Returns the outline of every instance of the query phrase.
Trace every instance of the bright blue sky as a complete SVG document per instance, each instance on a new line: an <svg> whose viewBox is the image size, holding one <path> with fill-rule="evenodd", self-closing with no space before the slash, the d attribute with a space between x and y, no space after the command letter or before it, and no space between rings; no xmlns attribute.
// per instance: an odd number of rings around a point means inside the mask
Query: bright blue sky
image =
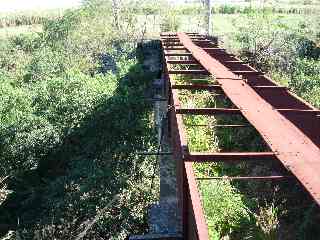
<svg viewBox="0 0 320 240"><path fill-rule="evenodd" d="M81 0L0 0L0 12L16 11L25 10L34 10L47 9L62 8L66 8L76 6L80 4Z"/></svg>

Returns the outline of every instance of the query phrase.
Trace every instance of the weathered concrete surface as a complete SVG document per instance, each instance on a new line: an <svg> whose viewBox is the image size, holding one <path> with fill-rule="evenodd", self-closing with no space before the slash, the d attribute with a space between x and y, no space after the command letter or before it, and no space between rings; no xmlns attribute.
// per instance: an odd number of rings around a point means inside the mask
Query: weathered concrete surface
<svg viewBox="0 0 320 240"><path fill-rule="evenodd" d="M139 236L132 236L128 239L136 240L143 239L145 240L150 239L159 239L163 240L168 239L182 239L181 214L177 207L176 178L176 169L175 163L170 155L159 156L158 163L159 163L160 185L160 197L159 202L150 206L148 213L148 221L149 229L147 234ZM154 125L157 130L158 144L161 147L159 152L171 152L168 138L167 111L168 103L165 101L154 101ZM155 79L152 90L154 99L163 99L167 97L164 91L164 79ZM151 65L151 69L161 68L160 59L156 60L154 58L156 54L150 54L146 63L147 67Z"/></svg>
<svg viewBox="0 0 320 240"><path fill-rule="evenodd" d="M158 203L150 207L149 214L149 234L160 234L180 237L182 232L180 211L178 209L176 187L176 165L171 156L159 156L160 180L160 198ZM167 128L168 130L167 113L167 107L168 105L166 101L155 102L155 124L158 134L158 143L161 147L161 152L171 152L169 142ZM164 82L157 80L155 84L163 83L156 93L155 98L165 98L164 87Z"/></svg>

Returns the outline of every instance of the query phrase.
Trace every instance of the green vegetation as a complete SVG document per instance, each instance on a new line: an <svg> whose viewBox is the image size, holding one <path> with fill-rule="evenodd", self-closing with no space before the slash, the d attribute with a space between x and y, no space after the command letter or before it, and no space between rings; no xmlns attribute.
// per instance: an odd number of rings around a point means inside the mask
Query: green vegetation
<svg viewBox="0 0 320 240"><path fill-rule="evenodd" d="M252 4L248 3L243 5L237 4L225 4L223 5L219 4L215 4L210 11L214 14L241 14L256 13L263 14L267 13L278 14L316 14L320 8L320 4L309 4L305 5L295 4L294 5L288 4L268 4L262 5L258 3ZM184 15L191 15L200 14L203 12L203 8L201 4L196 4L192 5L179 7L176 10L179 14Z"/></svg>
<svg viewBox="0 0 320 240"><path fill-rule="evenodd" d="M39 12L35 11L18 12L8 13L0 13L0 28L11 27L15 27L25 25L34 25L43 24L45 21L57 19L62 17L64 10L60 9L62 10L56 9L58 10L48 10Z"/></svg>
<svg viewBox="0 0 320 240"><path fill-rule="evenodd" d="M267 239L257 237L259 233L264 236L268 235L259 226L260 222L258 218L262 217L257 213L260 198L250 198L247 185L238 185L228 180L215 180L201 181L197 182L201 193L211 239L220 239L228 237L230 239ZM233 129L215 128L214 126L218 124L249 124L243 119L238 117L228 118L223 117L189 116L185 116L184 121L187 127L188 144L191 151L210 151L214 152L221 151L239 151L244 150L260 151L266 149L262 141L253 129ZM245 164L233 166L212 163L208 164L204 163L202 164L194 164L197 176L202 177L230 176L235 176L243 174L249 174L248 169L252 169L253 166ZM182 92L181 102L191 107L193 101L203 100L200 107L232 107L231 103L218 94L214 97L210 96L207 91L199 91L196 93L192 92L187 96ZM258 165L254 169L263 169ZM192 98L195 93L196 97Z"/></svg>
<svg viewBox="0 0 320 240"><path fill-rule="evenodd" d="M314 239L320 232L314 227L317 221L317 214L309 200L305 198L299 186L291 182L245 181L234 181L226 179L218 180L198 180L198 187L202 196L202 201L209 229L210 239L257 239L261 240L272 239L278 239L281 235L285 239ZM218 125L233 124L248 125L247 121L239 116L228 117L218 116L190 116L184 116L184 122L187 128L188 145L191 151L211 151L215 152L224 151L270 151L256 130L251 127L232 128L224 127L214 127ZM274 165L270 162L243 162L235 164L211 163L198 163L193 165L198 177L248 176L265 176L275 174ZM231 103L227 101L217 92L216 98L205 91L182 91L179 95L183 105L190 107L232 107ZM314 210L313 214L304 215L297 206L304 205L309 206ZM303 236L305 232L309 233L307 237ZM196 101L199 105L194 105Z"/></svg>
<svg viewBox="0 0 320 240"><path fill-rule="evenodd" d="M88 239L103 238L124 239L130 234L145 232L145 217L147 206L157 198L157 189L150 189L152 171L155 160L153 156L138 156L136 152L154 148L155 141L152 123L152 109L150 103L144 99L144 94L149 89L153 78L158 76L158 72L151 72L143 62L149 51L158 51L158 45L150 46L140 45L134 24L134 16L124 10L118 13L122 24L116 25L109 2L102 3L90 1L80 9L66 12L60 19L46 20L43 24L43 32L17 36L1 40L0 45L0 159L1 163L0 174L0 234L3 239L67 239L71 236Z"/></svg>
<svg viewBox="0 0 320 240"><path fill-rule="evenodd" d="M292 91L308 101L316 107L320 107L319 96L319 66L320 19L318 15L291 14L287 15L265 9L254 9L246 12L237 11L233 14L213 14L213 34L218 35L224 46L258 69L265 72L281 84L290 87ZM231 180L217 180L199 181L198 186L201 193L211 239L317 239L320 233L315 227L317 220L317 211L313 208L311 203L301 195L301 190L295 185L283 183L230 181ZM247 124L244 119L234 118L190 116L183 118L187 128L189 148L193 151L264 151L269 150L255 130L248 128L239 128L235 129L223 128L214 128L218 124ZM243 163L238 165L216 164L194 164L197 176L204 177L262 175L272 175L272 165ZM187 107L233 107L218 95L213 95L205 91L182 93L180 99ZM183 25L184 21L181 15L181 29L191 31L200 27ZM313 214L302 214L301 209L295 206L310 206L308 212L313 211ZM182 78L177 79L181 82L186 80Z"/></svg>
<svg viewBox="0 0 320 240"><path fill-rule="evenodd" d="M10 38L21 34L29 34L29 35L35 32L41 32L42 30L42 25L23 25L25 26L12 27L0 28L0 39Z"/></svg>
<svg viewBox="0 0 320 240"><path fill-rule="evenodd" d="M223 236L234 235L237 231L239 239L243 239L243 236L247 230L248 226L250 222L250 215L248 210L243 201L243 196L233 187L229 181L218 181L212 182L201 182L199 186L202 195L207 197L203 197L203 206L205 209L207 217L207 222L209 229L210 239L215 239L220 240Z"/></svg>
<svg viewBox="0 0 320 240"><path fill-rule="evenodd" d="M212 5L211 12L214 14L227 14L225 15L244 14L254 13L263 14L282 14L295 15L300 14L302 15L317 14L320 9L320 5L319 1L315 0L299 0L295 1L285 0L249 0L239 1L227 0L222 3L222 1L212 1ZM187 16L203 15L204 10L204 6L203 1L192 1L188 4L180 4L174 7L174 12L178 15L189 15Z"/></svg>
<svg viewBox="0 0 320 240"><path fill-rule="evenodd" d="M288 86L297 94L307 100L316 107L320 106L318 95L319 66L320 50L319 44L320 40L320 31L319 33L320 19L318 16L311 16L307 19L301 19L295 22L290 19L287 19L281 16L267 15L248 15L247 25L239 25L233 38L235 48L233 50L239 53L244 60L248 61L258 69L267 72L276 81Z"/></svg>
<svg viewBox="0 0 320 240"><path fill-rule="evenodd" d="M0 152L0 233L4 239L68 239L72 236L87 239L124 239L131 233L143 233L146 228L146 207L157 198L157 190L150 188L155 158L148 156L139 156L135 152L155 149L155 135L151 120L152 107L144 98L154 77L159 77L157 72L150 71L146 65L149 51L158 51L158 45L146 46L141 40L147 37L158 36L159 31L203 31L203 7L192 5L176 8L163 1L126 1L116 9L111 1L87 0L81 8L60 13L26 14L0 16ZM316 106L320 106L319 17L316 13L320 6L315 2L298 0L294 2L285 1L273 6L267 4L258 8L252 0L241 6L226 5L213 7L213 33L219 37L224 46L259 69L266 72L275 80L289 87L297 94ZM258 183L223 180L198 182L212 239L318 239L319 233L314 206L304 199L299 187L283 183ZM187 126L188 140L191 151L264 151L267 147L253 128L214 128L215 124L249 124L241 118L189 116L183 119ZM214 164L194 164L197 176L268 175L270 166L266 164L249 165L245 163L236 165ZM233 107L231 103L221 95L202 91L182 92L180 98L184 105L190 107ZM214 82L213 77L198 82ZM305 211L297 206L307 205ZM190 80L183 78L178 78L181 82ZM200 128L191 125L208 125Z"/></svg>

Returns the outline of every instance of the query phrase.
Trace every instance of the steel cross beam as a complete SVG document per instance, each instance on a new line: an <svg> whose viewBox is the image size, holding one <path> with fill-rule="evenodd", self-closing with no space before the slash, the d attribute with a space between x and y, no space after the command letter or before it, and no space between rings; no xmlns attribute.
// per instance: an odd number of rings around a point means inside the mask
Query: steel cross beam
<svg viewBox="0 0 320 240"><path fill-rule="evenodd" d="M205 51L193 43L187 34L183 33L178 33L177 35L183 45L202 66L210 73L214 76L229 99L238 107L242 114L257 130L268 144L271 150L277 154L277 158L281 161L284 166L292 172L308 191L317 203L320 204L320 148L294 124L278 111L268 102L256 92L254 88L249 85L246 81L238 78L236 73L234 73L220 62L211 56ZM238 79L237 82L231 79Z"/></svg>
<svg viewBox="0 0 320 240"><path fill-rule="evenodd" d="M163 68L166 85L166 89L168 90L169 107L169 121L173 153L173 157L176 161L177 188L178 208L181 210L182 218L183 233L184 239L209 239L208 229L201 203L201 198L197 186L197 182L194 171L193 172L192 162L184 162L186 153L188 153L188 150L186 133L181 114L176 114L176 109L181 107L179 100L177 89L172 89L175 82L171 81L168 67L167 56L177 56L175 55L171 55L163 51L164 68Z"/></svg>
<svg viewBox="0 0 320 240"><path fill-rule="evenodd" d="M315 199L319 203L315 197L319 191L311 192L313 187L306 187L309 183L303 179L303 165L308 165L306 175L313 173L311 167L318 168L316 160L298 163L299 158L305 154L308 158L313 156L315 147L320 146L319 123L319 111L290 92L287 88L279 86L276 83L223 49L199 45L195 34L190 35L170 33L162 36L163 56L164 66L163 70L168 90L170 129L173 151L173 157L177 162L177 190L180 210L182 208L182 217L185 239L209 239L208 228L205 219L197 184L197 179L192 168L192 162L224 161L230 163L236 163L240 161L273 160L279 160L278 156L281 156L281 163L291 171L288 176L234 177L234 180L285 180L295 176L299 176L298 180L302 183ZM279 138L275 145L271 148L272 152L231 152L223 153L189 152L188 147L185 128L187 125L183 124L182 114L199 114L203 115L220 114L242 114L251 123L250 127L255 127L271 147L273 143L273 138ZM237 108L232 109L216 108L198 108L192 109L182 108L178 98L180 89L191 90L216 90L222 93L232 101ZM173 74L190 73L177 70L173 72L168 68L174 64L185 64L189 65L196 64L203 68L209 74L213 74L218 84L209 84L207 80L195 78L188 80L189 84L177 84L170 79ZM182 46L185 52L173 52L167 51L165 46L172 38ZM273 119L283 123L275 127L271 124ZM266 117L265 121L257 119L259 115L264 117L271 111L271 115ZM306 144L301 156L300 148L296 149L296 142L300 147ZM294 141L283 145L279 139ZM305 148L312 147L311 155L307 154ZM283 131L276 132L283 126L285 127ZM293 145L294 151L287 151ZM198 75L203 72L192 72ZM235 124L227 127L237 127ZM282 138L283 133L289 133ZM211 41L203 41L209 44ZM294 161L290 161L292 155ZM285 150L285 146L290 147ZM248 93L248 96L243 96Z"/></svg>
<svg viewBox="0 0 320 240"><path fill-rule="evenodd" d="M195 179L204 181L213 180L231 180L229 181L238 180L246 180L244 181L252 180L256 181L259 180L263 181L270 180L283 180L294 179L293 176L283 176L281 175L277 176L271 175L273 176L235 176L217 177L199 177Z"/></svg>
<svg viewBox="0 0 320 240"><path fill-rule="evenodd" d="M214 153L208 152L210 153L200 152L192 152L185 156L185 161L198 162L230 162L228 163L239 161L253 161L257 160L261 161L270 160L276 160L276 154L272 152L229 152L223 153L225 152Z"/></svg>

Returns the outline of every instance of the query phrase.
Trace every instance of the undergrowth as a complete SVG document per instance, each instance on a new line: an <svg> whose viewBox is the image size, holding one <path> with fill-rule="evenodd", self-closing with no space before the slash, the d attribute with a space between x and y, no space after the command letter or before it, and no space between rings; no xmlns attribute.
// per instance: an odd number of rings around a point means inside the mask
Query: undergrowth
<svg viewBox="0 0 320 240"><path fill-rule="evenodd" d="M309 201L302 197L300 187L293 182L286 183L274 182L240 181L224 179L198 180L198 187L202 197L202 201L211 239L257 239L261 240L274 239L303 239L301 233L302 229L312 229L312 224L301 226L297 222L310 221L315 224L317 213L308 221L308 217L300 215L298 209L294 208L298 200L308 205ZM228 116L216 115L212 116L184 115L184 123L186 127L189 151L204 152L245 152L270 151L268 147L256 130L241 116ZM252 162L245 161L236 163L193 163L197 177L250 176L261 176L282 174L279 167L270 162ZM208 91L181 90L179 96L182 106L190 108L205 107L217 107L234 108L235 106L219 91L208 92ZM182 76L176 76L174 80L178 82L191 82ZM318 232L313 229L313 233L308 236L317 236ZM287 221L290 216L295 217L296 221ZM227 127L229 124L236 124L240 127ZM291 188L287 186L291 183Z"/></svg>
<svg viewBox="0 0 320 240"><path fill-rule="evenodd" d="M111 2L87 1L82 8L65 12L62 18L44 21L43 32L6 39L0 42L0 163L0 238L7 239L125 239L130 234L140 233L146 230L146 207L157 198L157 188L151 189L151 173L155 159L151 156L138 156L137 152L153 149L156 141L152 121L152 106L144 97L153 79L158 76L158 72L152 72L144 64L145 50L157 51L157 43L154 49L145 48L145 44L138 44L139 40L136 32L132 14L123 18L120 26L116 25L112 16ZM122 8L119 16L127 14L126 8Z"/></svg>

